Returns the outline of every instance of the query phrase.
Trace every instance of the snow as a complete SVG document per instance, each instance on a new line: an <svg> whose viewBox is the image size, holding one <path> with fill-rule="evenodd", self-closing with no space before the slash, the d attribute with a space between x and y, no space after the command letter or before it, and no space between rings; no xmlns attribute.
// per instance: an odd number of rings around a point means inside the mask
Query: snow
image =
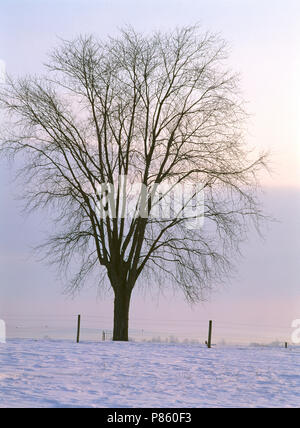
<svg viewBox="0 0 300 428"><path fill-rule="evenodd" d="M285 348L216 347L209 349L201 345L105 342L85 342L78 344L67 341L14 339L0 345L0 407L7 407L151 407L300 407L300 355L299 348Z"/></svg>

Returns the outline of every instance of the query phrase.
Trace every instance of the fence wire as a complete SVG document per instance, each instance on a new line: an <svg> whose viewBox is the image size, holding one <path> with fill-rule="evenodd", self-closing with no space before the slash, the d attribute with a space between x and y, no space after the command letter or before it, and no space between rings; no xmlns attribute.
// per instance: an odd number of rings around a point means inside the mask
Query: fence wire
<svg viewBox="0 0 300 428"><path fill-rule="evenodd" d="M129 337L131 341L150 342L204 344L207 339L208 331L208 320L163 320L133 317L130 321ZM6 321L7 339L75 340L77 332L77 314L71 315L14 315L0 316ZM290 325L280 325L254 324L213 320L212 343L220 345L232 344L273 345L281 346L286 342L290 343L292 331ZM81 314L80 341L95 341L112 340L112 319L108 316Z"/></svg>

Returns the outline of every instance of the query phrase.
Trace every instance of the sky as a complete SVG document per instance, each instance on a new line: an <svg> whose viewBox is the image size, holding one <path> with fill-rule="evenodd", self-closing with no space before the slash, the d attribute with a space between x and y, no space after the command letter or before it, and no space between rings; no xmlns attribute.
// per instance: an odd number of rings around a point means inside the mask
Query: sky
<svg viewBox="0 0 300 428"><path fill-rule="evenodd" d="M41 73L49 51L58 44L59 38L70 39L79 34L93 33L99 37L117 34L119 27L130 24L139 31L170 30L177 26L199 23L203 29L219 33L229 44L229 67L241 74L241 86L250 116L246 141L258 151L267 150L271 151L271 175L261 177L264 190L262 201L267 212L278 220L265 227L263 240L252 234L243 246L243 257L238 260L233 279L211 295L208 302L189 307L183 300L181 294L173 295L167 292L159 297L154 287L148 292L136 290L133 296L130 318L139 326L162 328L169 323L175 332L178 324L190 321L193 332L197 333L197 326L212 318L223 327L215 334L225 339L234 337L234 324L238 335L250 336L249 330L241 325L257 326L260 336L267 330L267 326L272 326L271 334L275 339L282 336L277 327L285 328L284 335L289 334L292 321L300 317L299 251L300 247L300 36L300 4L298 0L196 0L125 0L88 0L0 0L0 60L9 74ZM20 192L12 182L13 170L4 161L0 161L0 318L9 320L13 316L59 316L79 313L102 316L107 328L111 327L112 299L110 295L99 296L92 283L75 298L63 295L63 283L57 277L55 269L36 261L32 255L31 247L38 242L47 230L48 224L43 218L36 216L26 217L21 214L21 204L15 198Z"/></svg>

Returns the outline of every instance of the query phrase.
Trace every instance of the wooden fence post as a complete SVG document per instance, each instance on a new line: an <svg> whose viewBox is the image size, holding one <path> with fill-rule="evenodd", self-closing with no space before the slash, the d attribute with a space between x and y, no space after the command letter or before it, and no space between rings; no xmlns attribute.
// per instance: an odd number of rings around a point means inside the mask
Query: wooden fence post
<svg viewBox="0 0 300 428"><path fill-rule="evenodd" d="M77 343L79 343L80 337L80 329L81 315L78 315L77 328Z"/></svg>
<svg viewBox="0 0 300 428"><path fill-rule="evenodd" d="M210 348L211 348L211 344L212 330L212 320L210 320L209 323L208 339L207 343L207 347Z"/></svg>

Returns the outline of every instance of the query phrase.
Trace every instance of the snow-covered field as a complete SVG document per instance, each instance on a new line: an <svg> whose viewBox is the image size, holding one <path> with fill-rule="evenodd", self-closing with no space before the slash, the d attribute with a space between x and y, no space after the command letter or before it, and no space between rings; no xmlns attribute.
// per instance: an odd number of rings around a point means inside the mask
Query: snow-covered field
<svg viewBox="0 0 300 428"><path fill-rule="evenodd" d="M300 349L229 347L217 347L209 349L199 345L106 342L77 344L66 341L9 340L7 344L0 344L0 407L184 407L300 407Z"/></svg>

